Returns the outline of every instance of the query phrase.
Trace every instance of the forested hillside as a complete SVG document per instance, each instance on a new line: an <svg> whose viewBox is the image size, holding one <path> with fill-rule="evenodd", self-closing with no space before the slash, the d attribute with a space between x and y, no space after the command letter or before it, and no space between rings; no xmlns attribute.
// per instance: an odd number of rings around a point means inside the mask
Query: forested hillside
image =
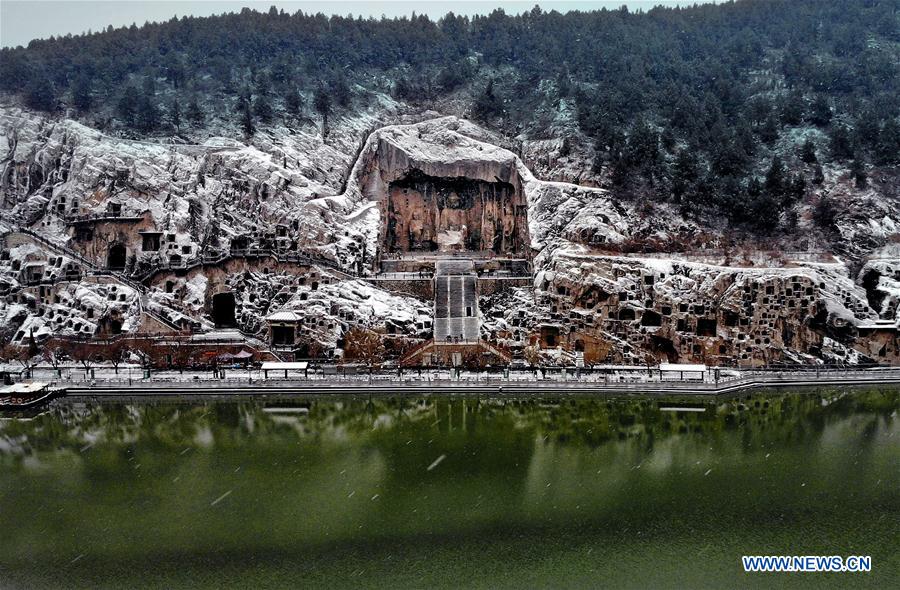
<svg viewBox="0 0 900 590"><path fill-rule="evenodd" d="M791 230L791 207L824 178L823 166L847 167L861 189L874 174L892 174L900 159L900 0L819 1L813 0L745 0L715 5L559 14L536 9L517 16L499 11L471 18L449 14L436 22L424 16L382 20L250 10L209 18L187 18L42 41L0 52L0 89L33 109L76 116L109 133L136 136L201 136L206 128L231 129L248 137L271 126L321 122L350 113L386 93L418 110L462 104L468 115L511 137L558 139L558 157L577 149L599 183L607 183L625 198L679 202L686 214L714 213L738 227L764 232ZM826 230L834 216L833 205L822 198L813 214Z"/></svg>

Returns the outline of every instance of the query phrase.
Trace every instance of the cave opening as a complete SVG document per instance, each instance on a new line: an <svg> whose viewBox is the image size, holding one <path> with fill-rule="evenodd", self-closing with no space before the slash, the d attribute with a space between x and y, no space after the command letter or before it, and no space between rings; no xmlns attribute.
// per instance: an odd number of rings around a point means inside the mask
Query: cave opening
<svg viewBox="0 0 900 590"><path fill-rule="evenodd" d="M109 247L107 257L107 268L111 270L124 270L126 266L127 253L126 248L122 243L114 243Z"/></svg>
<svg viewBox="0 0 900 590"><path fill-rule="evenodd" d="M276 325L272 327L272 344L277 346L280 345L293 345L295 342L295 326L280 326Z"/></svg>
<svg viewBox="0 0 900 590"><path fill-rule="evenodd" d="M213 320L217 328L220 327L236 327L236 321L235 311L236 305L233 293L229 292L223 292L213 296L212 303L212 312Z"/></svg>
<svg viewBox="0 0 900 590"><path fill-rule="evenodd" d="M862 285L866 292L867 302L872 309L880 314L882 305L885 298L885 292L878 289L881 277L880 273L876 270L872 269L868 269L863 276L862 281Z"/></svg>
<svg viewBox="0 0 900 590"><path fill-rule="evenodd" d="M645 310L642 316L641 321L641 326L652 327L660 327L662 324L662 316L658 313L652 310Z"/></svg>
<svg viewBox="0 0 900 590"><path fill-rule="evenodd" d="M717 328L717 320L709 318L698 318L697 323L696 334L699 336L715 336Z"/></svg>
<svg viewBox="0 0 900 590"><path fill-rule="evenodd" d="M734 311L728 310L724 310L722 315L723 319L723 322L726 327L737 327L739 323L740 319L740 315Z"/></svg>
<svg viewBox="0 0 900 590"><path fill-rule="evenodd" d="M678 362L679 356L677 349L671 339L656 335L652 335L650 341L652 351L657 358L665 358L667 362L674 363Z"/></svg>

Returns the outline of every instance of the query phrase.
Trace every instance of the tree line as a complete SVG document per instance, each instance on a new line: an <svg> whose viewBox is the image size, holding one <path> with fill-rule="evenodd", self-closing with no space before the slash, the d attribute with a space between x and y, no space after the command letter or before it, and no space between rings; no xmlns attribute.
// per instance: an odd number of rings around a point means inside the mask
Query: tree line
<svg viewBox="0 0 900 590"><path fill-rule="evenodd" d="M811 184L822 181L822 165L834 162L850 167L858 185L864 186L869 167L900 164L900 19L900 0L822 2L815 0L740 0L689 7L657 7L645 12L623 9L562 13L537 8L515 16L500 10L472 17L449 14L435 21L423 15L380 19L250 10L208 18L192 17L31 42L27 47L0 50L0 90L20 95L29 107L50 112L64 108L104 115L110 128L140 134L179 132L225 118L249 135L274 122L316 114L327 133L328 119L336 110L351 109L368 89L389 92L401 100L425 105L458 94L471 103L471 115L485 124L512 133L545 131L535 113L571 108L577 115L572 132L590 140L596 172L607 175L624 196L672 200L691 212L717 210L736 223L772 227ZM784 145L801 129L819 131L803 139L786 154Z"/></svg>

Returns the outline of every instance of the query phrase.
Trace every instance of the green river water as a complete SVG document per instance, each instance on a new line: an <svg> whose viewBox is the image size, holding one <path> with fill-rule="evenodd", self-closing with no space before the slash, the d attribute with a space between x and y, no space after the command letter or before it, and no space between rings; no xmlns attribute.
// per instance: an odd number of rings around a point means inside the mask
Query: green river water
<svg viewBox="0 0 900 590"><path fill-rule="evenodd" d="M798 393L768 392L725 399L599 398L383 397L345 396L205 402L77 403L61 401L30 420L0 420L0 588L534 588L586 588L900 587L900 393L894 389L827 390ZM862 574L744 574L739 557L743 555L872 555L872 572ZM664 408L688 401L703 408L701 412L670 411Z"/></svg>

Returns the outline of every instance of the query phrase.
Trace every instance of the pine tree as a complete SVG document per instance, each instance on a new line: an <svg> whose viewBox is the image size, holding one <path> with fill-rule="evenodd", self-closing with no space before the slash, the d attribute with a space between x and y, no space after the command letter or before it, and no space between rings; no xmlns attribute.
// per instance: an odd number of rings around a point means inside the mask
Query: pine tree
<svg viewBox="0 0 900 590"><path fill-rule="evenodd" d="M880 140L881 126L880 128L878 114L868 109L860 114L854 119L852 132L850 135L851 143L858 148L867 148L872 151L876 151Z"/></svg>
<svg viewBox="0 0 900 590"><path fill-rule="evenodd" d="M837 125L831 129L830 138L830 147L832 158L838 161L844 161L854 158L854 150L851 141L849 131L844 125Z"/></svg>
<svg viewBox="0 0 900 590"><path fill-rule="evenodd" d="M125 87L117 103L117 113L127 127L135 127L138 104L140 96L136 88L132 84Z"/></svg>
<svg viewBox="0 0 900 590"><path fill-rule="evenodd" d="M483 91L476 99L473 106L473 112L476 118L485 122L502 114L503 112L502 103L499 98L495 95L494 88L494 81L490 80Z"/></svg>
<svg viewBox="0 0 900 590"><path fill-rule="evenodd" d="M697 159L689 149L683 149L678 152L674 163L672 172L673 182L673 193L677 200L680 200L683 195L687 193L689 189L699 177L699 167Z"/></svg>
<svg viewBox="0 0 900 590"><path fill-rule="evenodd" d="M801 199L805 196L807 188L806 181L802 174L796 174L790 181L786 189L786 205L797 201Z"/></svg>
<svg viewBox="0 0 900 590"><path fill-rule="evenodd" d="M658 174L662 161L662 156L659 146L659 135L651 126L643 122L637 122L633 127L627 140L625 148L617 164L617 170L621 170L621 175L616 175L622 180L627 179L632 171L651 183Z"/></svg>
<svg viewBox="0 0 900 590"><path fill-rule="evenodd" d="M833 230L835 222L837 218L838 211L833 200L827 197L823 196L818 201L814 207L812 213L812 219L819 227L829 232Z"/></svg>
<svg viewBox="0 0 900 590"><path fill-rule="evenodd" d="M814 143L811 140L807 139L803 145L801 149L800 156L801 161L808 164L812 164L818 162Z"/></svg>
<svg viewBox="0 0 900 590"><path fill-rule="evenodd" d="M882 126L878 137L878 141L876 145L875 154L876 159L879 164L890 165L900 162L900 127L894 119L888 119Z"/></svg>
<svg viewBox="0 0 900 590"><path fill-rule="evenodd" d="M814 185L820 186L824 184L825 178L823 168L818 162L815 166L813 181Z"/></svg>
<svg viewBox="0 0 900 590"><path fill-rule="evenodd" d="M239 114L241 126L246 136L252 136L255 132L255 128L252 115L249 95L249 91L245 90L239 97L237 106L237 110Z"/></svg>
<svg viewBox="0 0 900 590"><path fill-rule="evenodd" d="M313 103L314 109L322 116L323 122L323 139L327 137L328 133L328 117L331 112L331 98L324 86L320 85L315 92Z"/></svg>
<svg viewBox="0 0 900 590"><path fill-rule="evenodd" d="M677 140L673 131L670 126L666 126L663 130L660 135L660 142L662 146L666 151L672 153L677 144Z"/></svg>
<svg viewBox="0 0 900 590"><path fill-rule="evenodd" d="M803 95L798 92L792 92L782 100L780 111L781 119L786 125L796 125L802 122L804 107Z"/></svg>
<svg viewBox="0 0 900 590"><path fill-rule="evenodd" d="M192 98L187 107L186 116L194 127L199 127L204 123L205 115L198 103L195 96Z"/></svg>
<svg viewBox="0 0 900 590"><path fill-rule="evenodd" d="M255 77L255 88L257 97L263 96L267 96L271 91L271 85L269 77L265 72L259 72Z"/></svg>
<svg viewBox="0 0 900 590"><path fill-rule="evenodd" d="M262 122L266 124L270 123L273 117L273 110L271 105L265 96L266 95L258 95L253 102L253 114Z"/></svg>
<svg viewBox="0 0 900 590"><path fill-rule="evenodd" d="M778 138L779 132L779 126L774 114L770 113L768 115L759 129L759 135L761 140L768 145L772 145Z"/></svg>
<svg viewBox="0 0 900 590"><path fill-rule="evenodd" d="M155 98L152 95L144 94L138 100L134 119L136 128L143 132L150 132L154 130L159 126L161 119L160 111L155 102Z"/></svg>
<svg viewBox="0 0 900 590"><path fill-rule="evenodd" d="M176 96L173 100L172 105L170 109L169 116L171 124L176 128L176 132L180 132L181 120L181 111L179 102Z"/></svg>
<svg viewBox="0 0 900 590"><path fill-rule="evenodd" d="M57 102L54 89L48 75L35 75L28 83L25 89L25 102L30 108L50 112L56 110Z"/></svg>
<svg viewBox="0 0 900 590"><path fill-rule="evenodd" d="M302 99L296 88L292 87L287 90L285 97L285 107L288 113L295 116L299 115L302 107Z"/></svg>
<svg viewBox="0 0 900 590"><path fill-rule="evenodd" d="M860 189L864 189L868 186L867 181L867 175L865 165L858 157L852 161L850 168L850 173L854 179L856 188Z"/></svg>
<svg viewBox="0 0 900 590"><path fill-rule="evenodd" d="M785 188L785 169L779 156L775 155L772 160L771 165L766 175L764 187L772 195L780 195L784 194Z"/></svg>
<svg viewBox="0 0 900 590"><path fill-rule="evenodd" d="M832 117L832 111L828 100L826 96L822 94L817 94L811 105L810 110L809 121L815 125L821 127L828 125L831 121Z"/></svg>
<svg viewBox="0 0 900 590"><path fill-rule="evenodd" d="M339 74L334 77L330 85L334 98L338 105L344 108L349 107L351 96L350 88L343 74Z"/></svg>
<svg viewBox="0 0 900 590"><path fill-rule="evenodd" d="M74 80L72 88L72 101L74 106L81 111L85 112L90 111L93 105L93 98L91 84L91 79L86 75L80 75Z"/></svg>

